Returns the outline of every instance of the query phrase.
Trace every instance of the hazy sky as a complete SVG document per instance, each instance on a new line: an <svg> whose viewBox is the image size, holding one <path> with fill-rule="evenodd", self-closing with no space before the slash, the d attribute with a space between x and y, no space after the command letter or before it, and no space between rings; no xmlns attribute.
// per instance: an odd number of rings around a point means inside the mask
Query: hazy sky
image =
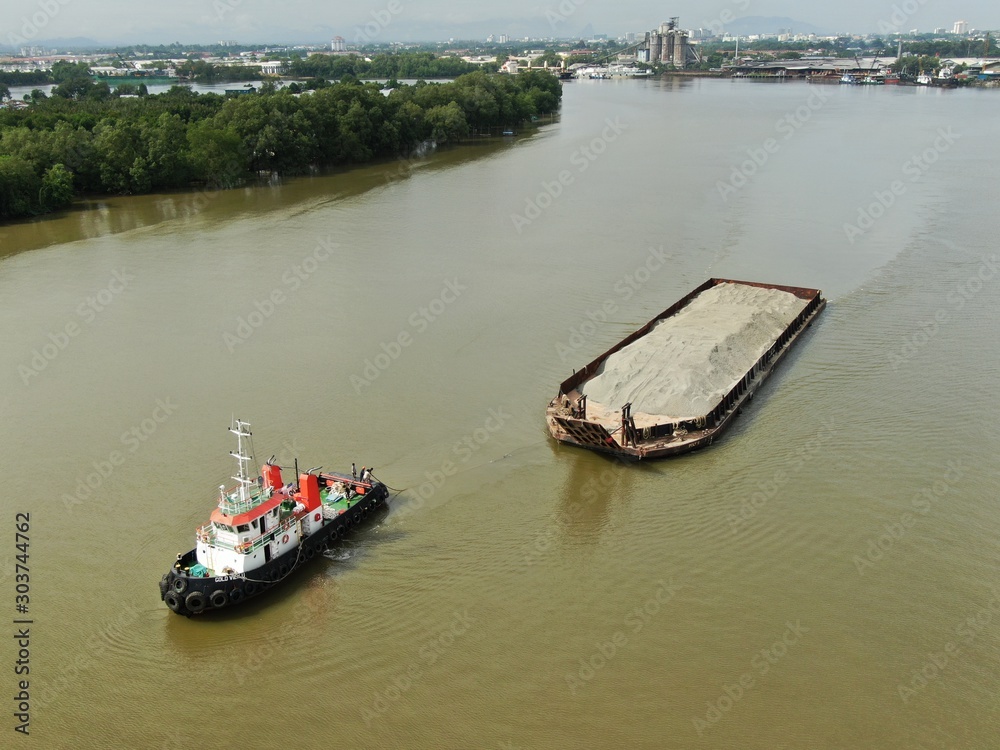
<svg viewBox="0 0 1000 750"><path fill-rule="evenodd" d="M574 36L585 30L613 35L653 28L670 16L679 16L682 28L717 28L724 19L750 16L787 17L829 32L851 31L859 33L874 31L949 28L958 20L967 20L972 28L1000 29L1000 2L993 0L845 0L830 2L779 0L672 0L665 4L634 0L500 0L468 2L429 0L280 1L276 0L168 0L164 2L125 0L4 0L0 12L0 44L15 46L49 39L87 37L103 43L202 43L228 39L245 42L325 41L338 34L347 40L396 41L483 38L491 33L518 36Z"/></svg>

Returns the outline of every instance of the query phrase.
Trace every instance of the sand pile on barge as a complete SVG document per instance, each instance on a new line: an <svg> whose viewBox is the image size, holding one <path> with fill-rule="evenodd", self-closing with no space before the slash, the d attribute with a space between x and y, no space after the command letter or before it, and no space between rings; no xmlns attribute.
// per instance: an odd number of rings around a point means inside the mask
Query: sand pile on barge
<svg viewBox="0 0 1000 750"><path fill-rule="evenodd" d="M709 413L755 363L809 302L785 291L724 282L705 290L675 315L660 322L645 336L607 358L595 376L581 386L581 390L591 401L617 411L631 401L633 414L643 413L677 419L695 418Z"/></svg>

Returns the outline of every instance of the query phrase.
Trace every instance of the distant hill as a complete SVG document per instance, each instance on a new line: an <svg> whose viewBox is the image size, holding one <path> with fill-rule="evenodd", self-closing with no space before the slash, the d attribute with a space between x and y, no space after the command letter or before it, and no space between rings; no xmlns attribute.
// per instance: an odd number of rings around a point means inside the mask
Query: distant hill
<svg viewBox="0 0 1000 750"><path fill-rule="evenodd" d="M781 29L789 30L794 34L806 34L829 35L828 31L807 23L788 17L747 16L738 18L724 26L725 31L732 34L743 35L776 34Z"/></svg>
<svg viewBox="0 0 1000 750"><path fill-rule="evenodd" d="M83 37L75 37L71 38L61 38L41 40L32 40L25 42L24 47L39 47L48 50L54 49L60 52L68 50L79 51L93 49L106 46L91 38ZM17 53L21 47L9 44L0 45L0 50Z"/></svg>

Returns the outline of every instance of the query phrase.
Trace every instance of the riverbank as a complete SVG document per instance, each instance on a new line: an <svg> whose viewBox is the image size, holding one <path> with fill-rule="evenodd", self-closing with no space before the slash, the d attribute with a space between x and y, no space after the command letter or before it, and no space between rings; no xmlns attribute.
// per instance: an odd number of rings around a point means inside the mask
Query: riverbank
<svg viewBox="0 0 1000 750"><path fill-rule="evenodd" d="M99 90L81 85L79 101L58 97L41 99L27 109L0 112L0 220L37 215L68 206L79 195L139 194L198 185L229 187L245 183L252 174L296 175L320 168L364 163L411 153L421 142L454 143L476 133L509 130L558 111L563 89L556 77L541 71L506 77L476 71L446 84L399 85L386 96L376 85L345 81L302 95L271 89L231 98L176 89L160 95L131 99L101 98Z"/></svg>

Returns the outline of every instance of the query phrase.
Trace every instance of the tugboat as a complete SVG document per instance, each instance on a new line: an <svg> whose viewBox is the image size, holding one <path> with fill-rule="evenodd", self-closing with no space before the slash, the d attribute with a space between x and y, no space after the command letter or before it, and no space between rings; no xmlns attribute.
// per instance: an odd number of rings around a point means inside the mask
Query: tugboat
<svg viewBox="0 0 1000 750"><path fill-rule="evenodd" d="M235 488L219 487L218 507L212 512L210 521L196 530L196 548L179 555L171 570L162 577L159 586L162 601L175 613L190 616L239 604L272 588L318 554L325 552L345 531L361 523L373 511L384 504L388 496L388 487L373 477L370 469L363 468L360 475L341 473L319 473L319 467L298 474L298 485L283 484L280 466L271 459L262 466L261 475L255 480L248 475L248 464L254 460L250 424L234 418L230 431L237 437L237 452L231 452L238 465Z"/></svg>

